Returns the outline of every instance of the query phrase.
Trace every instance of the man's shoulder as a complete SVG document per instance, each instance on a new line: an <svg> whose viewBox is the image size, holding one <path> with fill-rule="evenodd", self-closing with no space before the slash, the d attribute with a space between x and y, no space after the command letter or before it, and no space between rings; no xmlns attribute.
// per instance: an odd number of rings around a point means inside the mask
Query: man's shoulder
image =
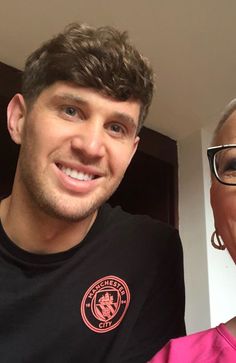
<svg viewBox="0 0 236 363"><path fill-rule="evenodd" d="M137 214L132 214L123 210L120 206L112 207L108 204L103 205L103 216L106 220L106 227L121 229L119 230L129 232L129 234L135 233L141 236L151 237L152 236L156 238L159 236L169 238L176 236L178 239L178 231L173 227L165 223L155 219L147 215Z"/></svg>

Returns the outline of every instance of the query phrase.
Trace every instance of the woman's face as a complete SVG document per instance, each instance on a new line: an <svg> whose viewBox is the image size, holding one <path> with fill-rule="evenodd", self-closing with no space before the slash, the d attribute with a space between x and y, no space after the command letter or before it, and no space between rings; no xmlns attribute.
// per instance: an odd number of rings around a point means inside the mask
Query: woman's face
<svg viewBox="0 0 236 363"><path fill-rule="evenodd" d="M222 238L226 247L234 261L236 264L236 186L225 185L220 183L214 176L212 180L211 193L211 203L213 210L215 222L215 227L218 233ZM225 123L219 132L215 146L219 145L230 144L236 144L236 111L234 111Z"/></svg>

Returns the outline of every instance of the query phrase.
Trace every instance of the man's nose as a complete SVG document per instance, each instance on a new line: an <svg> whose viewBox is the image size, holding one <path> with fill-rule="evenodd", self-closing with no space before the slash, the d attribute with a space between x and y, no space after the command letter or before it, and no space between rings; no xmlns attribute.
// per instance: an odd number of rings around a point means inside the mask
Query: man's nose
<svg viewBox="0 0 236 363"><path fill-rule="evenodd" d="M105 141L106 135L105 130L103 126L100 121L91 122L87 120L80 124L77 132L72 139L71 144L72 149L78 152L82 153L86 156L92 158L100 158L104 156L105 150Z"/></svg>

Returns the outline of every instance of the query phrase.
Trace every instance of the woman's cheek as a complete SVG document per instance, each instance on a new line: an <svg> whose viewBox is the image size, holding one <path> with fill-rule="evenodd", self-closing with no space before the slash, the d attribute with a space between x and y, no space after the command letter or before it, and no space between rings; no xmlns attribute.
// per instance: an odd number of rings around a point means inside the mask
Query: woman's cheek
<svg viewBox="0 0 236 363"><path fill-rule="evenodd" d="M220 226L222 223L224 219L223 205L224 195L224 191L222 191L221 185L218 181L214 180L212 183L211 189L210 191L211 201L211 205L213 210L215 226L215 227L219 234L220 232Z"/></svg>
<svg viewBox="0 0 236 363"><path fill-rule="evenodd" d="M218 183L219 185L213 183L211 189L211 203L213 211L215 223L215 227L218 233L222 238L226 247L229 251L235 262L236 260L236 188L231 186L222 185Z"/></svg>
<svg viewBox="0 0 236 363"><path fill-rule="evenodd" d="M217 231L220 235L223 233L224 226L228 225L227 224L227 221L236 215L234 212L236 212L236 193L234 193L234 195L235 203L233 203L231 194L228 186L221 184L217 181L212 182L211 191L211 203L213 211L215 224L215 227Z"/></svg>

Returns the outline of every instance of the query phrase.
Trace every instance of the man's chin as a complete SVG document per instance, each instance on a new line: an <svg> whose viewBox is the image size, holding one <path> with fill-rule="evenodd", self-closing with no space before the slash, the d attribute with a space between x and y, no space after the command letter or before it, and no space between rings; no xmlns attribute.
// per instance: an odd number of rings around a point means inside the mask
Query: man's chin
<svg viewBox="0 0 236 363"><path fill-rule="evenodd" d="M79 201L69 203L68 199L63 203L62 198L60 201L56 200L50 202L47 200L40 200L40 204L39 206L42 212L49 217L54 218L52 219L63 221L69 223L75 223L85 219L93 215L101 205L105 202L104 198L94 201L87 202L78 200Z"/></svg>
<svg viewBox="0 0 236 363"><path fill-rule="evenodd" d="M42 188L37 188L31 189L31 197L34 202L35 209L39 208L43 214L54 219L59 220L70 223L75 223L79 221L83 220L94 214L98 209L102 205L109 199L111 195L117 187L117 185L113 186L109 185L113 189L108 193L107 187L93 192L88 195L80 196L70 195L59 192L54 191L50 194L48 190L46 194L45 192L46 186L43 191Z"/></svg>

